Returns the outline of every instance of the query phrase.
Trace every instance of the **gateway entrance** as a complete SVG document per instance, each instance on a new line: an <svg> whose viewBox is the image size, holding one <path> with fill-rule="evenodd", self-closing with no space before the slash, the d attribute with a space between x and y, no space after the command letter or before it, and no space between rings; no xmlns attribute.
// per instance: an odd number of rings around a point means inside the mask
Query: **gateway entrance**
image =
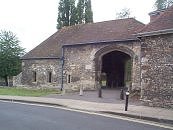
<svg viewBox="0 0 173 130"><path fill-rule="evenodd" d="M132 66L131 57L127 54L120 51L112 51L102 56L102 61L101 74L101 78L102 86L105 88L120 88L126 86L127 83L131 82L131 74Z"/></svg>

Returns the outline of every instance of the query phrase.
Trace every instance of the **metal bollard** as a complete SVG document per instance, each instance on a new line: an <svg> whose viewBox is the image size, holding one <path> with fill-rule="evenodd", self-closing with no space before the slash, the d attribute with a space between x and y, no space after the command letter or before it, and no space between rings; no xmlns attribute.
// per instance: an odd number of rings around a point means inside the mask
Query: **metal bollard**
<svg viewBox="0 0 173 130"><path fill-rule="evenodd" d="M98 93L98 97L101 98L102 96L102 90L100 86Z"/></svg>
<svg viewBox="0 0 173 130"><path fill-rule="evenodd" d="M128 107L128 102L129 94L130 94L127 90L126 94L126 98L125 105L125 111L127 111Z"/></svg>

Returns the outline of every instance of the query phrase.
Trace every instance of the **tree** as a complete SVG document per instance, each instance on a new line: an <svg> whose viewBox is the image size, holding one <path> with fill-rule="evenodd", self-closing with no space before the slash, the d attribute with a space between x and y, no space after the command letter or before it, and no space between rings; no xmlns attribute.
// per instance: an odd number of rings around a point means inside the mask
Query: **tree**
<svg viewBox="0 0 173 130"><path fill-rule="evenodd" d="M77 24L76 23L76 13L75 0L60 0L58 10L58 16L57 23L58 21L57 28L58 29L59 29L65 26L69 26Z"/></svg>
<svg viewBox="0 0 173 130"><path fill-rule="evenodd" d="M160 10L165 9L173 5L173 0L156 0L154 6L157 10Z"/></svg>
<svg viewBox="0 0 173 130"><path fill-rule="evenodd" d="M57 23L58 21L57 28L58 29L60 29L65 26L69 26L79 24L93 22L93 14L91 6L91 0L78 0L77 6L75 6L75 0L60 0L58 10L58 16Z"/></svg>
<svg viewBox="0 0 173 130"><path fill-rule="evenodd" d="M71 15L70 20L70 27L72 25L76 25L77 23L77 8L75 6L75 0L72 0L70 7L71 5L71 12L70 10L71 14L69 15Z"/></svg>
<svg viewBox="0 0 173 130"><path fill-rule="evenodd" d="M77 4L77 16L78 18L77 17L78 24L84 23L85 21L85 0L79 0Z"/></svg>
<svg viewBox="0 0 173 130"><path fill-rule="evenodd" d="M23 48L19 46L19 41L17 37L10 31L2 31L1 29L0 36L0 77L2 77L5 81L7 87L8 85L8 77L17 75L21 70L21 64L20 55L21 57L24 53L24 49Z"/></svg>
<svg viewBox="0 0 173 130"><path fill-rule="evenodd" d="M93 21L93 13L91 5L91 0L86 0L85 5L85 23L92 23Z"/></svg>
<svg viewBox="0 0 173 130"><path fill-rule="evenodd" d="M79 0L77 6L77 11L78 21L77 19L78 23L78 24L85 23L92 23L93 21L93 14L91 6L91 0Z"/></svg>
<svg viewBox="0 0 173 130"><path fill-rule="evenodd" d="M120 12L116 13L116 18L119 19L129 18L130 16L130 9L126 8L123 8Z"/></svg>

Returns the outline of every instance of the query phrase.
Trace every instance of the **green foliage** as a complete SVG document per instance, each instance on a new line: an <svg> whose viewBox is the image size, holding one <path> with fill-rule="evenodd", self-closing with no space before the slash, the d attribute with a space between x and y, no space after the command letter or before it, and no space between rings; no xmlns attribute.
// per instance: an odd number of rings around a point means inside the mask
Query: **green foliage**
<svg viewBox="0 0 173 130"><path fill-rule="evenodd" d="M93 14L91 6L91 0L86 0L85 5L85 23L92 23L93 21Z"/></svg>
<svg viewBox="0 0 173 130"><path fill-rule="evenodd" d="M85 0L79 0L77 6L77 18L78 16L77 20L79 24L86 22L85 21L85 17L84 12L85 14L84 10L85 12Z"/></svg>
<svg viewBox="0 0 173 130"><path fill-rule="evenodd" d="M77 8L75 6L75 0L72 0L71 7L71 11L70 24L69 23L70 26L73 25L77 24Z"/></svg>
<svg viewBox="0 0 173 130"><path fill-rule="evenodd" d="M155 4L155 8L158 10L167 8L166 7L165 0L156 0Z"/></svg>
<svg viewBox="0 0 173 130"><path fill-rule="evenodd" d="M116 13L116 18L119 19L129 18L130 16L130 9L126 8L123 8L120 12Z"/></svg>
<svg viewBox="0 0 173 130"><path fill-rule="evenodd" d="M51 94L59 94L60 92L60 90L52 89L30 89L22 88L6 87L0 87L0 95L5 95L20 96L37 96L35 97L43 96Z"/></svg>
<svg viewBox="0 0 173 130"><path fill-rule="evenodd" d="M58 21L57 28L58 29L60 29L65 26L69 26L78 24L85 23L93 22L93 15L91 7L91 0L78 0L77 6L75 6L75 2L77 1L73 0L60 0L58 10L58 16L57 23Z"/></svg>
<svg viewBox="0 0 173 130"><path fill-rule="evenodd" d="M77 21L78 19L78 24L85 23L89 23L93 22L93 14L91 6L91 0L79 0L77 6L77 14L78 18Z"/></svg>
<svg viewBox="0 0 173 130"><path fill-rule="evenodd" d="M76 13L75 0L60 0L58 10L58 16L57 23L58 21L57 28L58 29L59 29L65 26L75 25L76 23L75 18L76 20Z"/></svg>
<svg viewBox="0 0 173 130"><path fill-rule="evenodd" d="M20 56L24 54L24 49L19 46L19 41L17 37L10 31L1 31L0 34L0 77L4 78L6 82L7 82L7 77L12 76L14 76L18 74L21 70L21 65ZM7 83L5 84L8 85Z"/></svg>
<svg viewBox="0 0 173 130"><path fill-rule="evenodd" d="M165 9L173 5L173 0L156 0L154 5L155 9L160 10Z"/></svg>

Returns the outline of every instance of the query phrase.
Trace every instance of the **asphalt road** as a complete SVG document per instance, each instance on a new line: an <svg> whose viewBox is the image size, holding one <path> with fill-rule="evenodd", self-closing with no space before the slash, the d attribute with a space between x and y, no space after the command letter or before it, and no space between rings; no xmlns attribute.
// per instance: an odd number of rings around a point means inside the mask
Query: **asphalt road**
<svg viewBox="0 0 173 130"><path fill-rule="evenodd" d="M0 130L166 130L165 128L139 123L117 119L96 115L92 115L84 113L71 111L64 110L62 109L45 107L21 104L12 103L8 102L1 102L0 100Z"/></svg>

